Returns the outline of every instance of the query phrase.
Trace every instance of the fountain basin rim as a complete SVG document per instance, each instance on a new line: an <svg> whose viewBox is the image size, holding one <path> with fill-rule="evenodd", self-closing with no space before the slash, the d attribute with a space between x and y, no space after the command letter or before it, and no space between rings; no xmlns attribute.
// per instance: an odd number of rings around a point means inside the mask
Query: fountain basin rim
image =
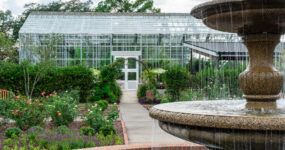
<svg viewBox="0 0 285 150"><path fill-rule="evenodd" d="M163 122L167 122L182 125L201 127L207 128L226 129L249 130L254 130L259 131L257 130L265 131L263 130L281 131L285 131L285 118L284 114L280 115L261 116L253 115L246 115L236 114L238 115L230 114L225 114L211 113L213 114L208 113L190 112L185 112L178 106L176 111L174 110L167 110L167 106L172 105L168 103L169 104L162 104L154 106L150 110L150 116L153 118ZM175 105L185 105L186 103L191 104L191 102L180 102ZM209 103L211 101L207 101L208 105ZM244 102L243 100L239 102Z"/></svg>
<svg viewBox="0 0 285 150"><path fill-rule="evenodd" d="M191 10L191 15L198 19L202 19L212 15L220 14L230 12L246 10L255 9L272 9L285 8L285 1L281 0L270 0L270 2L263 0L263 2L260 2L260 0L211 0L211 1L203 3L199 5L198 5Z"/></svg>

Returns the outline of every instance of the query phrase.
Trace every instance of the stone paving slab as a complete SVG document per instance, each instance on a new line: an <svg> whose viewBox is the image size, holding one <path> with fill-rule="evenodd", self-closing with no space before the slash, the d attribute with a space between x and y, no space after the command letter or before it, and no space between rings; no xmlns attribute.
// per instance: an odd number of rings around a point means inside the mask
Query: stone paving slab
<svg viewBox="0 0 285 150"><path fill-rule="evenodd" d="M130 144L154 143L158 144L161 143L169 143L167 142L176 143L191 143L173 136L167 133L160 129L160 128L157 121L149 117L149 115L148 111L139 104L137 103L121 103L120 106L120 110L122 119L125 123Z"/></svg>

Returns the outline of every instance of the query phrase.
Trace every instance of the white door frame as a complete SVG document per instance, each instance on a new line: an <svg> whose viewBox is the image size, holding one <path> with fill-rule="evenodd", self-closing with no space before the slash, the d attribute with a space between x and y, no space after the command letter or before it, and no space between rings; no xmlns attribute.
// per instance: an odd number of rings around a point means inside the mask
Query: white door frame
<svg viewBox="0 0 285 150"><path fill-rule="evenodd" d="M139 61L139 56L133 56L119 55L115 55L114 58L114 60L116 60L120 58L124 58L125 62L124 63L124 69L123 67L122 72L124 72L124 80L118 80L119 83L123 84L124 90L137 90L139 82L139 66L138 59ZM128 59L131 58L136 59L136 67L133 69L129 69L128 66ZM128 77L128 73L136 73L136 80L129 80ZM135 88L130 88L130 86L128 85L133 84L131 83L135 84Z"/></svg>

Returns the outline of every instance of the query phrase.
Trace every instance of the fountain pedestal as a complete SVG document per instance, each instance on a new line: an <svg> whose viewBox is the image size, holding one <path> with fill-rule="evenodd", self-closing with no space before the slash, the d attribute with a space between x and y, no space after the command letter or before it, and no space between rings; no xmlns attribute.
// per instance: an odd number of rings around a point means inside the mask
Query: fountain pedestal
<svg viewBox="0 0 285 150"><path fill-rule="evenodd" d="M280 98L280 92L282 88L283 82L283 77L281 73L273 66L273 60L275 47L279 43L280 39L280 35L276 34L269 34L263 33L265 34L246 35L243 37L244 43L248 49L249 59L249 64L247 68L244 72L240 74L239 79L239 83L240 87L244 93L244 98L250 102L251 107L266 107L269 105L261 102L274 102ZM255 106L253 102L260 102ZM261 104L266 104L264 105L259 105Z"/></svg>
<svg viewBox="0 0 285 150"><path fill-rule="evenodd" d="M280 97L280 93L283 83L283 79L282 74L273 67L274 50L280 39L280 36L285 33L285 0L212 0L212 1L202 4L194 8L191 13L196 18L203 20L204 24L213 29L228 32L236 33L243 37L244 43L248 49L250 63L246 70L240 74L239 79L240 87L244 93L245 100L236 101L234 100L203 101L181 102L157 105L150 109L150 116L160 121L160 127L167 132L181 138L191 141L203 144L211 148L216 148L228 150L285 150L285 100L278 100Z"/></svg>

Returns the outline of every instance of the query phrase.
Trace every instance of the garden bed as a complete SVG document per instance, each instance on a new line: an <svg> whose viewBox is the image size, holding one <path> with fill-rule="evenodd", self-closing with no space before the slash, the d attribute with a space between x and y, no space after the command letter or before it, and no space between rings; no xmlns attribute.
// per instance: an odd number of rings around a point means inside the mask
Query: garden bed
<svg viewBox="0 0 285 150"><path fill-rule="evenodd" d="M107 138L97 137L102 135L86 136L84 136L80 135L80 128L84 126L84 122L82 121L76 121L71 123L68 127L70 129L70 133L65 134L61 134L56 132L57 127L51 123L47 123L44 127L45 133L49 133L50 134L41 135L40 137L44 136L43 138L47 138L45 136L49 136L48 140L53 141L59 140L63 140L65 138L69 139L68 138L72 136L73 136L72 139L83 138L81 139L88 140L89 142L90 138L95 144L94 147L103 146L116 145L121 145L125 144L124 140L124 136L122 124L121 120L118 120L114 122L114 126L116 131L116 135L114 135L114 137ZM13 127L17 127L14 124L10 123L11 124L1 125L0 128L0 149L3 149L5 140L6 140L6 144L8 138L5 137L5 133L6 129ZM29 131L25 131L21 134L25 135ZM91 146L93 147L94 146L90 145Z"/></svg>

